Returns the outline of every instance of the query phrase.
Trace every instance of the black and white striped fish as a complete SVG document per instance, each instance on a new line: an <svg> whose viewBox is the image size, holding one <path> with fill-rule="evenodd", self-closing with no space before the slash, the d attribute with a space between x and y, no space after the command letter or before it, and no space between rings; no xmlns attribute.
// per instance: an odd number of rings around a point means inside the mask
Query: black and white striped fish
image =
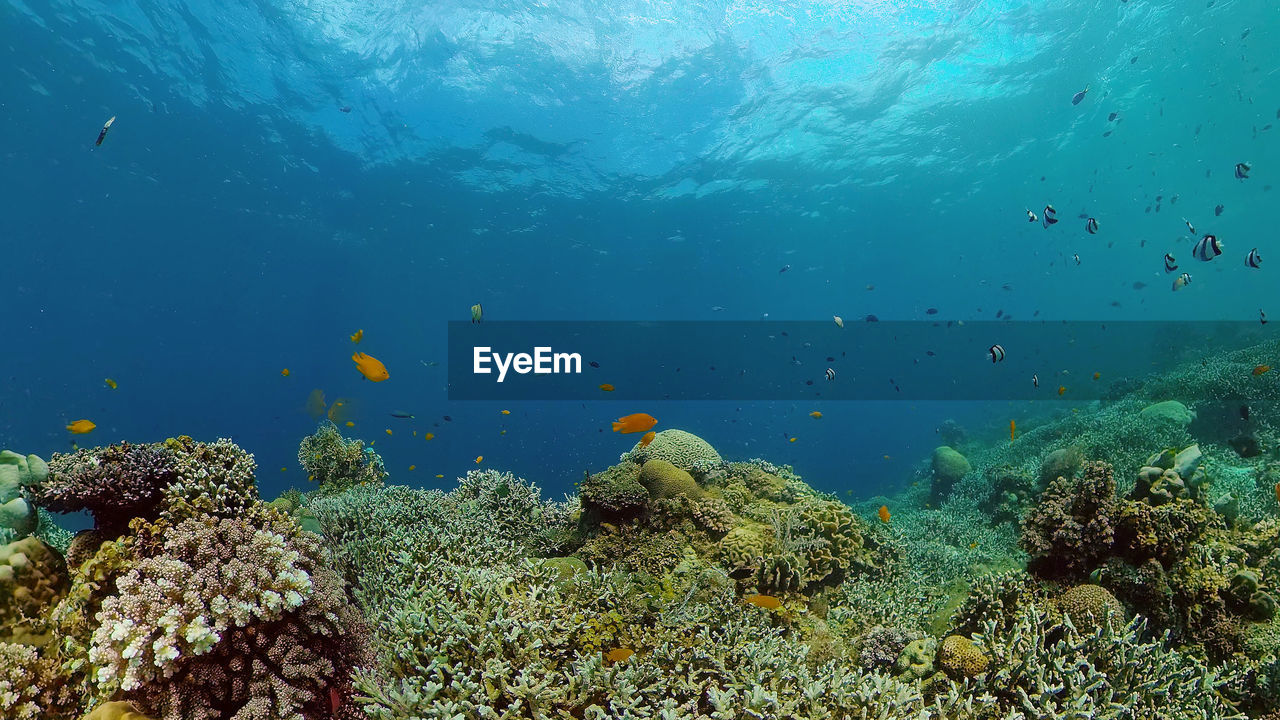
<svg viewBox="0 0 1280 720"><path fill-rule="evenodd" d="M1178 268L1175 257L1169 253L1164 254L1164 266L1167 273L1175 272Z"/></svg>
<svg viewBox="0 0 1280 720"><path fill-rule="evenodd" d="M1193 224L1187 219L1183 218L1183 220L1191 235L1197 234L1196 230Z"/></svg>
<svg viewBox="0 0 1280 720"><path fill-rule="evenodd" d="M1026 212L1028 218L1028 222L1033 223L1037 222L1039 219L1035 213L1029 209L1027 209Z"/></svg>
<svg viewBox="0 0 1280 720"><path fill-rule="evenodd" d="M1175 292L1191 283L1192 279L1190 274L1185 272L1173 281L1172 290Z"/></svg>
<svg viewBox="0 0 1280 720"><path fill-rule="evenodd" d="M1094 217L1089 217L1086 221L1086 229L1089 234L1097 234L1099 227L1098 221Z"/></svg>
<svg viewBox="0 0 1280 720"><path fill-rule="evenodd" d="M1037 388L1039 387L1039 383L1038 374L1033 374L1033 379L1032 377L1033 385L1036 389Z"/></svg>
<svg viewBox="0 0 1280 720"><path fill-rule="evenodd" d="M829 367L825 372L825 376L828 381L833 381L836 375L834 369Z"/></svg>
<svg viewBox="0 0 1280 720"><path fill-rule="evenodd" d="M993 363L1002 361L1005 357L1005 350L1000 344L994 344L989 349L989 354Z"/></svg>
<svg viewBox="0 0 1280 720"><path fill-rule="evenodd" d="M1046 228L1058 222L1056 210L1052 205L1046 205L1043 211L1042 218L1043 226Z"/></svg>
<svg viewBox="0 0 1280 720"><path fill-rule="evenodd" d="M1246 258L1246 265L1251 268L1260 268L1262 260L1257 248L1253 248Z"/></svg>
<svg viewBox="0 0 1280 720"><path fill-rule="evenodd" d="M1193 255L1203 261L1209 261L1221 254L1222 254L1222 244L1215 235L1207 234L1193 247Z"/></svg>

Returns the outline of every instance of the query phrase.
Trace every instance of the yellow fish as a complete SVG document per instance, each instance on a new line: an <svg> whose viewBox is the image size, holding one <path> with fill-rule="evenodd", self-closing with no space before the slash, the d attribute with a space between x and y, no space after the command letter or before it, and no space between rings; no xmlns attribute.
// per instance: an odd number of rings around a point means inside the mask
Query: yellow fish
<svg viewBox="0 0 1280 720"><path fill-rule="evenodd" d="M346 421L345 424L346 427L354 427L355 423L352 421Z"/></svg>
<svg viewBox="0 0 1280 720"><path fill-rule="evenodd" d="M389 378L389 374L383 363L371 356L360 352L357 352L352 355L352 360L356 363L357 369L365 378L373 382L379 382L384 381Z"/></svg>
<svg viewBox="0 0 1280 720"><path fill-rule="evenodd" d="M118 382L111 378L107 378L103 381L109 388L115 390L118 386Z"/></svg>
<svg viewBox="0 0 1280 720"><path fill-rule="evenodd" d="M313 419L317 419L325 415L325 411L326 403L323 391L319 389L313 389L309 394L305 406L305 410Z"/></svg>
<svg viewBox="0 0 1280 720"><path fill-rule="evenodd" d="M819 411L814 411L810 413L809 412L809 416L816 419L820 419L824 415Z"/></svg>
<svg viewBox="0 0 1280 720"><path fill-rule="evenodd" d="M96 425L92 422L86 419L80 419L66 426L66 429L73 434L85 434L90 432L96 428Z"/></svg>
<svg viewBox="0 0 1280 720"><path fill-rule="evenodd" d="M356 344L360 343L363 337L363 329L358 329L355 333L350 336L351 341Z"/></svg>
<svg viewBox="0 0 1280 720"><path fill-rule="evenodd" d="M287 472L287 467L281 467L281 472Z"/></svg>
<svg viewBox="0 0 1280 720"><path fill-rule="evenodd" d="M507 431L505 429L500 431L500 435L505 435Z"/></svg>
<svg viewBox="0 0 1280 720"><path fill-rule="evenodd" d="M606 392L613 392L616 388L611 384L606 383L599 385L599 389Z"/></svg>
<svg viewBox="0 0 1280 720"><path fill-rule="evenodd" d="M424 435L424 439L428 441L432 440L435 436L434 433L428 432L427 431Z"/></svg>
<svg viewBox="0 0 1280 720"><path fill-rule="evenodd" d="M618 648L609 651L605 656L605 661L610 664L625 661L634 655L634 650L627 648Z"/></svg>
<svg viewBox="0 0 1280 720"><path fill-rule="evenodd" d="M386 434L390 436L391 435L393 434L393 431L389 428L385 430Z"/></svg>
<svg viewBox="0 0 1280 720"><path fill-rule="evenodd" d="M752 604L767 610L778 610L782 605L782 601L778 598L773 596L761 594L754 594L743 598L747 603Z"/></svg>
<svg viewBox="0 0 1280 720"><path fill-rule="evenodd" d="M445 476L442 474L437 474L436 473L435 478L442 478Z"/></svg>
<svg viewBox="0 0 1280 720"><path fill-rule="evenodd" d="M797 438L793 436L788 438L788 441L792 443L796 442Z"/></svg>
<svg viewBox="0 0 1280 720"><path fill-rule="evenodd" d="M290 370L287 368L285 368L281 370L281 375L287 378L290 374Z"/></svg>
<svg viewBox="0 0 1280 720"><path fill-rule="evenodd" d="M483 456L482 455L476 457L475 462L476 464L480 464L483 460Z"/></svg>
<svg viewBox="0 0 1280 720"><path fill-rule="evenodd" d="M504 409L500 411L502 415L509 415L511 414L509 410Z"/></svg>
<svg viewBox="0 0 1280 720"><path fill-rule="evenodd" d="M638 447L642 448L646 447L653 441L656 436L656 431L651 430L645 434L638 443Z"/></svg>
<svg viewBox="0 0 1280 720"><path fill-rule="evenodd" d="M1065 386L1060 385L1057 391L1057 395L1061 396L1065 394L1066 390Z"/></svg>
<svg viewBox="0 0 1280 720"><path fill-rule="evenodd" d="M412 471L416 469L416 465L410 465L408 468L409 471Z"/></svg>
<svg viewBox="0 0 1280 720"><path fill-rule="evenodd" d="M470 310L471 314L471 323L480 323L483 318L483 311L481 303L478 303L471 306Z"/></svg>

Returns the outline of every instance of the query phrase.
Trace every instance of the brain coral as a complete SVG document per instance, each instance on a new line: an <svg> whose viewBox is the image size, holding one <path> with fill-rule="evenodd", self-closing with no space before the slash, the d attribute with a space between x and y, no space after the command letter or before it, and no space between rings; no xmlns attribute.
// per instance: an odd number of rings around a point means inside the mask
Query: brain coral
<svg viewBox="0 0 1280 720"><path fill-rule="evenodd" d="M1118 626L1125 622L1125 611L1123 606L1110 591L1100 586L1093 584L1081 584L1070 588L1058 598L1057 603L1060 610L1071 619L1073 625L1083 632L1101 625L1106 617L1110 616L1111 622Z"/></svg>
<svg viewBox="0 0 1280 720"><path fill-rule="evenodd" d="M941 669L954 677L961 678L972 678L984 672L991 659L977 647L969 638L958 635L952 635L945 638L938 651L938 664Z"/></svg>
<svg viewBox="0 0 1280 720"><path fill-rule="evenodd" d="M638 478L640 484L647 488L651 497L660 499L681 496L697 499L703 497L703 491L689 473L670 462L660 459L654 459L644 462Z"/></svg>
<svg viewBox="0 0 1280 720"><path fill-rule="evenodd" d="M643 448L637 447L624 455L623 459L642 464L654 459L664 460L683 470L692 470L702 464L717 464L724 462L718 452L708 443L696 435L677 429L670 429L658 432L648 446Z"/></svg>
<svg viewBox="0 0 1280 720"><path fill-rule="evenodd" d="M971 470L971 466L968 460L960 453L949 446L940 446L934 450L931 461L932 471L932 491L935 497L941 497L949 493L952 486Z"/></svg>

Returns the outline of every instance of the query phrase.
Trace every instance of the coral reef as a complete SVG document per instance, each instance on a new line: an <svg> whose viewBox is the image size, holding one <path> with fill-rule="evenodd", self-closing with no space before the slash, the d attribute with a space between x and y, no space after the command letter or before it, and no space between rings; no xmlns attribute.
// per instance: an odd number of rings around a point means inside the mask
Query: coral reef
<svg viewBox="0 0 1280 720"><path fill-rule="evenodd" d="M694 434L678 429L667 429L657 433L651 442L645 447L636 447L622 456L619 461L644 464L651 460L663 460L685 471L692 471L701 467L718 465L723 462L719 453L707 442Z"/></svg>
<svg viewBox="0 0 1280 720"><path fill-rule="evenodd" d="M1021 545L1031 557L1030 565L1039 574L1049 577L1082 579L1110 554L1114 538L1115 488L1111 467L1107 463L1095 462L1085 466L1083 477L1077 482L1062 476L1050 483L1037 504L1024 519Z"/></svg>
<svg viewBox="0 0 1280 720"><path fill-rule="evenodd" d="M367 448L361 439L346 440L333 422L323 421L314 433L303 440L298 450L298 460L310 480L318 484L318 492L322 494L335 493L360 484L382 484L387 474L381 459L371 448Z"/></svg>
<svg viewBox="0 0 1280 720"><path fill-rule="evenodd" d="M23 456L13 452L7 450L0 452L0 531L8 531L9 539L16 539L34 533L37 527L38 520L35 508L22 495L22 487L42 483L48 475L48 468L42 459L34 455ZM0 541L9 541L0 535Z"/></svg>

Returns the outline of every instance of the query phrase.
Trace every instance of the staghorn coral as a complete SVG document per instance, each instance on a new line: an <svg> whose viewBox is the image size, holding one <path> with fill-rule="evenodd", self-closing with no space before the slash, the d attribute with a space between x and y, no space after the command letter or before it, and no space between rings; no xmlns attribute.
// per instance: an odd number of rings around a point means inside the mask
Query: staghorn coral
<svg viewBox="0 0 1280 720"><path fill-rule="evenodd" d="M724 462L719 454L711 445L701 438L686 431L675 429L668 429L657 433L648 446L642 448L637 446L621 456L620 461L644 464L651 460L662 460L686 471L702 469L706 466L715 467Z"/></svg>
<svg viewBox="0 0 1280 720"><path fill-rule="evenodd" d="M298 460L310 480L318 484L318 492L322 495L332 494L362 484L381 485L387 474L380 456L358 439L346 440L333 422L325 421L320 424L315 433L304 439L299 447Z"/></svg>
<svg viewBox="0 0 1280 720"><path fill-rule="evenodd" d="M1114 538L1113 516L1116 510L1115 486L1110 465L1100 462L1085 464L1083 477L1077 481L1061 478L1052 482L1023 520L1021 546L1032 557L1027 568L1034 573L1049 578L1082 579L1110 555Z"/></svg>

